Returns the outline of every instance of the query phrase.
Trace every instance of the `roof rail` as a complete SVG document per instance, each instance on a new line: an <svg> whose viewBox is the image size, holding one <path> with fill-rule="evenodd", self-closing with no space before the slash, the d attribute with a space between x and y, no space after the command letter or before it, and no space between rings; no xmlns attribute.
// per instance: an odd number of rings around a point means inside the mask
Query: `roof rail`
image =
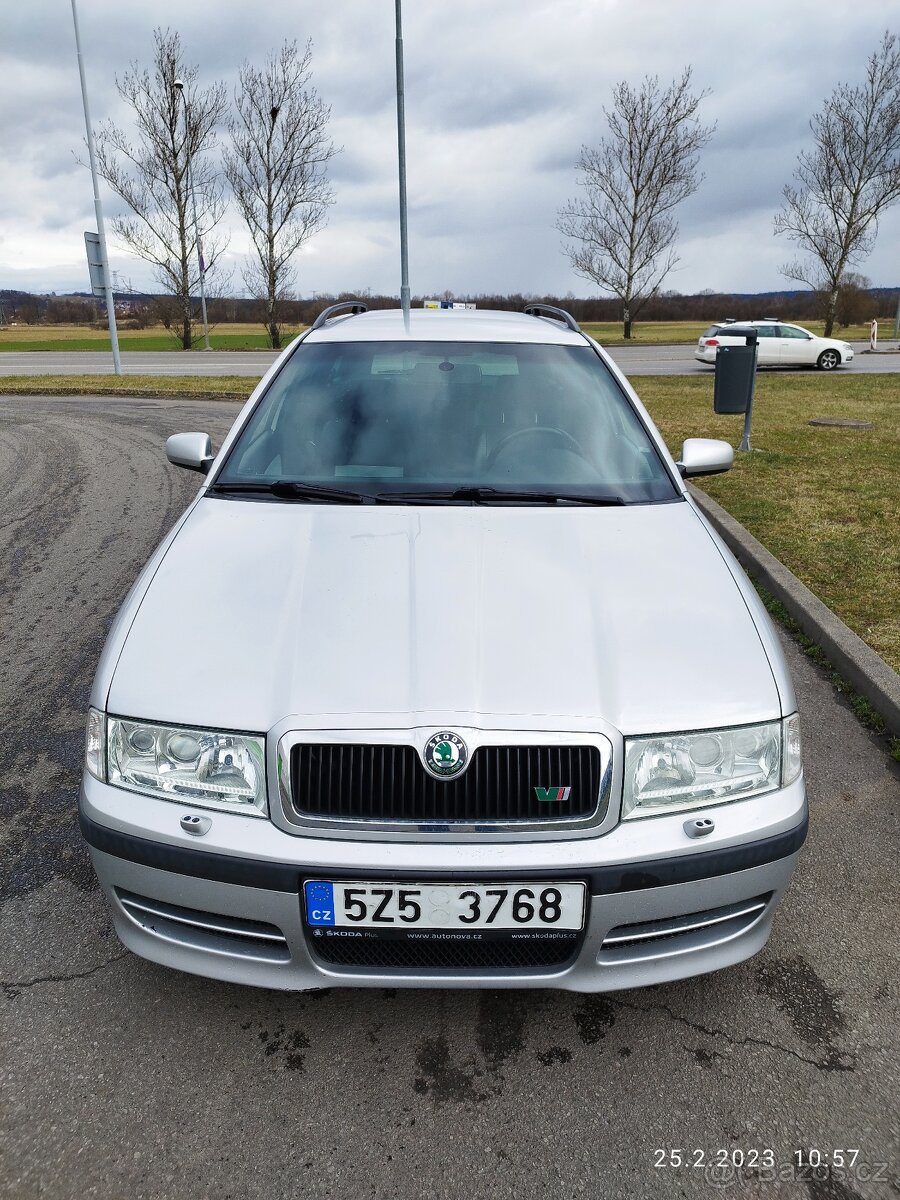
<svg viewBox="0 0 900 1200"><path fill-rule="evenodd" d="M570 313L558 307L540 303L533 303L525 307L524 314L542 317L546 315L563 323L570 329L576 332L582 332L578 324Z"/></svg>
<svg viewBox="0 0 900 1200"><path fill-rule="evenodd" d="M356 315L367 311L367 307L364 303L357 301L346 301L331 306L322 311L315 320L310 329L311 332L323 326L327 321L338 313L350 309L350 315Z"/></svg>

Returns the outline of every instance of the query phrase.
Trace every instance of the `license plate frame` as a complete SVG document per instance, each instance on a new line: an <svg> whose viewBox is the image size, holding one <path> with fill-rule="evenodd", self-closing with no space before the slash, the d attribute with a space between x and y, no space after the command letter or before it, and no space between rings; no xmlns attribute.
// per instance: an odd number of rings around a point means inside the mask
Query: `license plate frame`
<svg viewBox="0 0 900 1200"><path fill-rule="evenodd" d="M484 938L542 939L555 937L580 938L586 926L588 889L584 880L427 881L319 879L305 879L300 893L303 926L317 938L330 933L340 936L386 937L445 938L464 934Z"/></svg>

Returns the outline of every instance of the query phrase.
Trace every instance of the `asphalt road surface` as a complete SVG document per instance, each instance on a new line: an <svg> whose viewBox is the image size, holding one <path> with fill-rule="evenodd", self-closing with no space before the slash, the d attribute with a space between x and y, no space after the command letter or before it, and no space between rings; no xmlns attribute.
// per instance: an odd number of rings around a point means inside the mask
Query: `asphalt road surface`
<svg viewBox="0 0 900 1200"><path fill-rule="evenodd" d="M267 351L207 351L174 352L123 352L121 357L124 374L190 375L224 375L260 377L277 356ZM0 352L0 375L81 374L113 374L111 355L107 352ZM712 367L699 363L693 356L693 346L653 346L609 347L609 353L628 375L675 375L712 374ZM900 353L861 353L868 343L853 343L856 353L851 365L837 370L839 374L864 372L887 373L900 371Z"/></svg>
<svg viewBox="0 0 900 1200"><path fill-rule="evenodd" d="M898 911L898 771L808 661L788 644L801 705L813 823L801 864L765 951L745 964L696 980L597 997L552 992L336 990L296 995L246 989L170 972L126 953L115 938L76 826L76 803L89 684L109 622L140 566L195 490L197 478L164 462L163 439L174 430L205 429L220 440L238 407L223 403L3 398L0 402L2 653L0 657L0 838L0 1196L14 1198L204 1199L301 1197L502 1200L779 1196L834 1200L898 1196L898 1030L900 1023Z"/></svg>

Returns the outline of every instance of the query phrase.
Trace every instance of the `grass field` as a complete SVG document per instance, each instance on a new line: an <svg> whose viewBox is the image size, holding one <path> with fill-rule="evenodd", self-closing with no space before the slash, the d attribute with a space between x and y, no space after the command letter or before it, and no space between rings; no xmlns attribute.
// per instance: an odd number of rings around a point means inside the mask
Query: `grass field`
<svg viewBox="0 0 900 1200"><path fill-rule="evenodd" d="M175 398L185 396L197 399L232 399L242 403L249 395L259 380L240 376L81 375L71 376L53 375L0 376L0 395L42 395L59 396L82 395L107 395Z"/></svg>
<svg viewBox="0 0 900 1200"><path fill-rule="evenodd" d="M18 326L0 328L0 351L26 352L31 351L101 351L110 349L110 341L107 330L83 326L53 325ZM268 337L259 325L234 323L213 328L210 333L211 348L218 350L269 349ZM121 351L174 351L180 349L180 344L175 336L160 325L141 330L121 330L117 333ZM285 332L285 342L298 335L299 327ZM196 348L203 353L202 329L196 340Z"/></svg>
<svg viewBox="0 0 900 1200"><path fill-rule="evenodd" d="M106 350L110 348L109 336L104 330L78 326L18 326L0 328L0 352ZM710 322L647 322L634 325L632 343L638 345L695 343ZM210 330L211 348L218 350L268 349L268 339L258 324L224 324ZM177 339L160 325L141 330L123 330L119 332L120 349L124 351L170 351L180 349ZM621 323L586 323L581 327L603 345L624 344ZM869 326L858 325L835 331L835 337L852 341L869 340ZM799 322L815 334L823 333L822 322ZM893 322L880 323L883 338L893 333ZM285 344L300 332L300 327L285 332ZM197 339L197 348L202 352L202 332Z"/></svg>
<svg viewBox="0 0 900 1200"><path fill-rule="evenodd" d="M897 515L900 509L900 431L897 376L785 376L765 374L758 379L753 418L752 454L737 454L734 468L724 475L700 479L698 484L719 502L895 669L900 671L900 538ZM203 397L244 400L256 383L241 377L79 376L0 376L0 394L99 394ZM744 418L712 413L712 376L705 377L644 377L636 386L676 458L686 436L719 437L738 445ZM872 422L871 430L813 427L807 423L813 417L849 417Z"/></svg>

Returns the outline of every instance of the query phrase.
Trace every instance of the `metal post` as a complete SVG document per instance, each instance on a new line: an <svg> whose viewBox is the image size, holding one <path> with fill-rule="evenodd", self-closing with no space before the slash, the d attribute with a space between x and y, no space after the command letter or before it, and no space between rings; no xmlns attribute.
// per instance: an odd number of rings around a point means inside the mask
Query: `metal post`
<svg viewBox="0 0 900 1200"><path fill-rule="evenodd" d="M396 36L396 74L399 176L401 273L401 286L400 295L406 333L410 331L410 294L408 270L408 245L405 126L403 51L401 12L401 0L395 0Z"/></svg>
<svg viewBox="0 0 900 1200"><path fill-rule="evenodd" d="M752 413L752 408L755 391L756 371L758 356L758 345L754 343L754 357L753 370L751 378L750 391L745 416L743 435L738 450L747 452L751 451L750 437Z"/></svg>
<svg viewBox="0 0 900 1200"><path fill-rule="evenodd" d="M900 338L900 293L898 293L897 309L896 313L894 329L894 340Z"/></svg>
<svg viewBox="0 0 900 1200"><path fill-rule="evenodd" d="M71 0L72 11L83 104L90 169L92 178L95 211L102 258L103 279L114 372L117 376L122 374L115 314L115 304L110 275L108 254L96 166L94 144L85 74L81 47L76 5L76 0Z"/></svg>
<svg viewBox="0 0 900 1200"><path fill-rule="evenodd" d="M198 255L202 318L204 334L204 347L207 352L210 348L205 288L205 268L202 244L197 214L196 199L193 178L192 159L189 140L190 136L188 104L181 80L175 80L174 85L181 94L183 99L185 115L185 136L186 168L189 191L191 195L192 211Z"/></svg>

